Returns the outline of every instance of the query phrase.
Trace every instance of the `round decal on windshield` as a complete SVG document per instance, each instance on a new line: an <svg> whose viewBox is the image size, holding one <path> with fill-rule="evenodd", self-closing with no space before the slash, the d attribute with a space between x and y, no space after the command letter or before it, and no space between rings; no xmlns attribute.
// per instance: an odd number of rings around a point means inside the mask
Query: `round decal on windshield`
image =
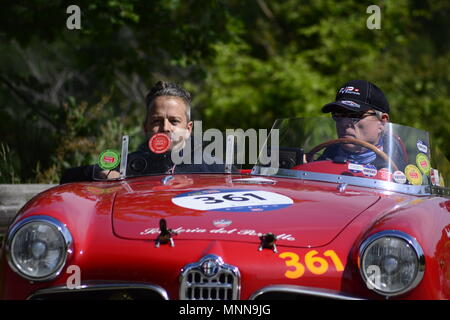
<svg viewBox="0 0 450 320"><path fill-rule="evenodd" d="M375 166L370 164L368 164L363 167L363 172L364 176L371 177L375 177L377 174L377 170Z"/></svg>
<svg viewBox="0 0 450 320"><path fill-rule="evenodd" d="M418 153L416 157L416 163L418 167L425 175L429 175L431 169L431 165L428 156L422 153Z"/></svg>
<svg viewBox="0 0 450 320"><path fill-rule="evenodd" d="M402 171L395 171L393 174L393 179L396 183L405 184L407 180L406 176L405 175Z"/></svg>
<svg viewBox="0 0 450 320"><path fill-rule="evenodd" d="M416 146L417 144L417 148L420 152L424 153L428 153L428 147L423 141L419 140L418 139Z"/></svg>
<svg viewBox="0 0 450 320"><path fill-rule="evenodd" d="M157 133L152 136L149 140L148 145L150 150L154 153L159 154L164 153L169 150L169 149L171 145L171 140L169 136L163 133Z"/></svg>
<svg viewBox="0 0 450 320"><path fill-rule="evenodd" d="M228 189L213 189L209 190L202 190L180 194L172 198L172 202L177 205L186 208L204 211L242 212L260 212L281 209L289 206L293 204L293 200L286 196L272 192L256 190Z"/></svg>
<svg viewBox="0 0 450 320"><path fill-rule="evenodd" d="M116 168L119 165L120 161L120 153L114 150L109 149L104 151L99 155L98 159L98 163L99 167L105 170L112 170Z"/></svg>
<svg viewBox="0 0 450 320"><path fill-rule="evenodd" d="M422 183L422 175L419 169L415 166L410 164L411 165L406 166L405 170L405 174L408 181L413 185L421 185Z"/></svg>

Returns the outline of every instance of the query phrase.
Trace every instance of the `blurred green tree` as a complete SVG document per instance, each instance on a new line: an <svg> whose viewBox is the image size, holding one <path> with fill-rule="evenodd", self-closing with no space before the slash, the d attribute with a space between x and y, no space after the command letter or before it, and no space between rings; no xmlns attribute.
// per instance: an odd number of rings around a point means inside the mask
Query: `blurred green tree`
<svg viewBox="0 0 450 320"><path fill-rule="evenodd" d="M392 107L392 121L426 130L432 134L435 141L450 159L450 46L450 3L446 1L416 1L412 0L378 1L381 11L381 29L369 30L365 24L370 15L365 11L374 1L334 1L324 0L271 2L262 0L243 2L229 1L231 16L228 28L238 35L236 41L222 42L212 45L217 53L212 63L207 64L205 81L189 84L197 94L197 104L207 126L224 127L241 125L245 127L269 128L275 118L320 115L320 107L333 99L337 88L350 79L365 79L375 83L385 91Z"/></svg>
<svg viewBox="0 0 450 320"><path fill-rule="evenodd" d="M428 0L364 1L298 0L273 1L203 0L189 1L173 0L77 1L81 11L81 30L66 30L68 0L50 1L39 0L29 3L5 0L0 13L0 115L4 121L0 131L3 154L9 153L2 166L1 181L56 181L63 168L91 162L95 154L86 155L94 143L103 145L124 130L136 132L142 125L144 98L147 90L156 80L167 79L181 83L194 93L194 118L205 120L203 128L270 128L276 118L320 115L320 106L334 99L336 88L350 79L366 79L375 83L385 91L392 107L392 121L429 131L436 143L450 159L450 2L443 0ZM366 23L370 15L365 10L373 3L381 8L381 29L368 30Z"/></svg>
<svg viewBox="0 0 450 320"><path fill-rule="evenodd" d="M195 66L200 61L207 61L213 52L211 44L220 40L226 41L233 35L226 29L227 10L221 1L212 0L186 1L171 0L139 1L131 0L125 1L109 0L77 1L81 11L81 30L70 30L66 29L67 7L73 3L66 1L49 1L20 2L7 0L2 3L0 14L0 99L1 105L0 114L5 121L0 130L1 140L5 153L8 149L11 157L2 167L0 181L5 182L16 182L18 176L22 182L42 181L57 182L62 169L72 166L84 164L92 160L94 151L93 138L103 136L101 144L112 136L117 136L118 132L112 132L107 130L128 130L135 131L142 126L144 114L144 100L147 89L157 80L161 78L177 81L201 78L203 70ZM15 170L14 181L10 179L10 170ZM120 126L112 126L111 122L118 122Z"/></svg>

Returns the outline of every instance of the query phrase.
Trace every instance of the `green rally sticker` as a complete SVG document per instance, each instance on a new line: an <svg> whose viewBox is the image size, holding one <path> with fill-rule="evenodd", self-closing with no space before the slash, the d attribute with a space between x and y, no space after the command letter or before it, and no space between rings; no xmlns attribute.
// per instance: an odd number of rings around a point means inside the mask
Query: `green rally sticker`
<svg viewBox="0 0 450 320"><path fill-rule="evenodd" d="M421 153L419 153L416 157L416 163L418 167L425 175L429 175L430 174L431 166L429 158L425 154Z"/></svg>
<svg viewBox="0 0 450 320"><path fill-rule="evenodd" d="M99 155L98 162L98 164L102 169L107 170L111 170L115 168L119 165L120 161L120 155L117 151L109 149L104 151Z"/></svg>

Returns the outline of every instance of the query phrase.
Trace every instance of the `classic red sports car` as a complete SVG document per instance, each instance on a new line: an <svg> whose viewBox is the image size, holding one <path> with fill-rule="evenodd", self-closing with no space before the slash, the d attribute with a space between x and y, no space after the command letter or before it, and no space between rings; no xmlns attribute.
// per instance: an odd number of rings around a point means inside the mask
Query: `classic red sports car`
<svg viewBox="0 0 450 320"><path fill-rule="evenodd" d="M120 146L102 152L97 165L92 167L93 181L62 184L36 196L21 209L8 231L1 251L0 272L0 298L5 299L184 299L200 300L259 299L450 299L450 190L444 186L449 180L449 162L432 148L427 132L390 123L384 129L381 145L376 147L356 138L337 138L334 120L325 118L277 120L261 152L268 151L250 171L238 168L234 152L239 148L232 134L225 137L226 150L223 165L219 160L220 148L205 147L198 163L167 166L167 143L162 136L137 146L134 137L124 136ZM364 148L375 160L369 164L361 163L339 151L344 145Z"/></svg>

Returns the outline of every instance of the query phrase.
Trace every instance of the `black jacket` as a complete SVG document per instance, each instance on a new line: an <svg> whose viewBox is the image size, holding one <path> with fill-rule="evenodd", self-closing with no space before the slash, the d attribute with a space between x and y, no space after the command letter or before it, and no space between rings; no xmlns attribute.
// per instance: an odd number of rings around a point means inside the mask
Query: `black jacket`
<svg viewBox="0 0 450 320"><path fill-rule="evenodd" d="M225 172L225 164L207 164L203 162L203 156L201 164L184 164L174 165L171 158L171 151L161 154L156 154L150 151L146 143L142 143L139 147L137 151L129 154L127 160L127 177L155 174L180 173L221 173ZM94 171L103 171L96 165L88 165L68 169L64 172L59 183L62 184L72 182L95 181L94 176ZM191 145L192 155L195 149L192 142ZM180 153L180 157L182 157L183 149ZM237 170L233 167L233 172ZM190 138L188 141L193 141ZM193 154L191 159L194 159Z"/></svg>

